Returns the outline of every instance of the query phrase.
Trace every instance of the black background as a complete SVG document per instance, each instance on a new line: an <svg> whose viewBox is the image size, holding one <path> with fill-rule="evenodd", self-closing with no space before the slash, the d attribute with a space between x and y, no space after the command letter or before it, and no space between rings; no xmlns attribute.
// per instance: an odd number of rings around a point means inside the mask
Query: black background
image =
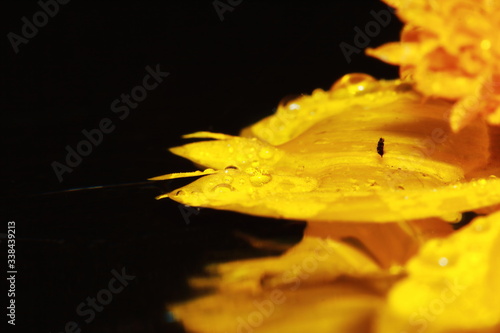
<svg viewBox="0 0 500 333"><path fill-rule="evenodd" d="M181 134L202 130L236 134L240 129L270 114L282 98L288 95L311 93L314 88L328 89L334 81L346 73L365 72L379 78L396 78L398 69L360 54L353 54L351 63L347 62L339 47L341 41L354 45L355 26L362 28L373 19L369 12L388 8L380 1L294 1L273 3L245 0L225 14L222 22L211 1L170 1L158 2L124 1L92 2L74 0L60 7L55 17L15 53L7 37L8 32L21 33L23 15L30 20L41 7L34 1L2 3L3 32L1 71L2 97L0 103L2 114L2 215L0 233L7 233L7 221L16 221L16 267L18 271L16 285L16 327L11 331L62 332L67 321L78 321L83 332L183 332L179 324L168 322L164 304L185 299L193 294L187 286L186 277L200 274L205 263L277 253L253 250L235 231L263 238L295 242L300 239L304 223L281 221L203 209L186 220L175 202L168 200L155 201L155 196L185 184L187 179L145 185L147 178L171 172L195 170L191 163L169 153L166 148L182 144ZM111 118L116 127L71 173L65 173L60 183L51 166L52 161L65 162L67 144L74 148L84 138L81 131L96 128L102 118ZM111 102L141 83L146 74L145 67L158 65L170 75L121 121L110 109ZM106 287L115 268L137 277L89 323L75 313L76 306ZM401 25L393 15L391 23L369 42L372 47L397 39ZM2 291L2 308L7 305L6 284ZM68 191L98 185L108 185L103 188ZM2 255L2 271L6 270L6 255ZM7 246L2 242L2 252L6 254ZM2 323L8 320L2 309Z"/></svg>

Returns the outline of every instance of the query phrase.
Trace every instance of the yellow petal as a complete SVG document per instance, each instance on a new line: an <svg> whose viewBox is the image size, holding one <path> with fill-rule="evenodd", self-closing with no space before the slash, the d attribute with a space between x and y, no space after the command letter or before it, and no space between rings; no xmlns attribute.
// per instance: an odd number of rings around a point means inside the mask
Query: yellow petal
<svg viewBox="0 0 500 333"><path fill-rule="evenodd" d="M385 272L369 257L349 245L338 241L306 236L300 243L280 257L246 260L212 265L208 270L217 275L213 278L192 279L192 285L199 287L211 286L217 288L216 294L173 305L169 307L175 317L183 322L186 327L194 331L209 332L241 331L270 332L284 331L289 332L303 332L305 325L315 332L347 331L354 332L362 328L367 329L376 306L380 304L386 284L378 287L377 282L381 279L393 277L390 272ZM374 285L355 283L345 277L354 278L369 278L374 280ZM305 306L309 311L303 311Z"/></svg>
<svg viewBox="0 0 500 333"><path fill-rule="evenodd" d="M418 60L419 51L414 49L420 45L413 43L388 43L374 49L372 48L366 48L366 54L377 58L385 62L396 65L401 64L401 65L410 64L415 64Z"/></svg>
<svg viewBox="0 0 500 333"><path fill-rule="evenodd" d="M488 129L484 122L478 120L458 133L453 133L447 123L447 115L451 109L451 104L441 100L422 101L421 96L413 91L408 83L399 81L377 81L365 75L355 74L346 76L334 85L331 91L316 90L311 96L305 96L279 107L275 115L266 118L243 131L244 137L204 134L217 139L194 143L171 149L176 154L191 159L195 164L219 170L171 193L167 196L186 205L237 211L249 214L289 219L386 222L445 216L500 203L499 179L491 178L486 169L484 178L470 182L467 175L487 165L490 153ZM376 152L380 137L385 139L383 158Z"/></svg>
<svg viewBox="0 0 500 333"><path fill-rule="evenodd" d="M388 276L394 273L386 272L369 256L349 244L335 240L306 236L300 243L293 247L280 257L260 258L213 265L208 267L208 271L218 275L214 278L193 280L195 286L211 285L224 292L240 292L259 293L265 289L278 288L290 288L294 290L300 286L307 285L313 285L330 281L334 281L341 276L347 276L361 278L376 278Z"/></svg>
<svg viewBox="0 0 500 333"><path fill-rule="evenodd" d="M181 321L189 332L199 332L222 333L228 332L255 333L265 333L288 332L292 333L315 332L319 333L342 332L368 332L371 325L372 314L376 308L381 306L382 297L365 288L351 282L344 282L335 285L318 287L300 288L293 290L286 288L275 288L256 295L241 293L232 294L222 293L208 296L183 304L174 305L170 307L172 315Z"/></svg>
<svg viewBox="0 0 500 333"><path fill-rule="evenodd" d="M417 220L408 222L377 224L367 222L363 223L341 222L321 222L309 221L304 232L305 237L321 237L346 242L368 254L384 269L397 269L405 264L409 258L415 255L421 245L430 239L438 237L444 237L450 234L453 229L451 225L438 219L429 219L427 220Z"/></svg>
<svg viewBox="0 0 500 333"><path fill-rule="evenodd" d="M498 263L498 255L500 251L500 211L487 217L476 218L467 226L445 239L432 240L425 244L418 255L407 264L409 276L396 284L388 296L388 303L379 321L378 332L498 332L500 328L500 296L500 271Z"/></svg>

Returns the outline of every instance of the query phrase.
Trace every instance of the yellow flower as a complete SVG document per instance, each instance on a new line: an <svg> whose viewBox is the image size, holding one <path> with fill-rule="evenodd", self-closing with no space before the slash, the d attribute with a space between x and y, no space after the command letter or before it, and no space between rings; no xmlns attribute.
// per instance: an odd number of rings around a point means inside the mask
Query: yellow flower
<svg viewBox="0 0 500 333"><path fill-rule="evenodd" d="M199 332L362 332L384 333L389 332L425 332L434 333L457 332L476 332L491 333L500 331L500 300L497 296L500 292L500 269L497 264L500 251L500 211L487 217L476 218L470 224L448 237L429 240L407 265L406 276L383 274L369 258L335 240L307 238L281 258L257 259L217 265L211 268L223 277L215 285L220 291L185 303L173 305L169 308L174 316L181 319L188 331ZM257 275L263 271L268 271L258 285L248 285L249 276ZM344 278L338 276L340 272L344 272Z"/></svg>
<svg viewBox="0 0 500 333"><path fill-rule="evenodd" d="M387 44L375 49L367 49L367 53L389 63L400 65L401 78L411 78L415 81L417 90L430 97L440 97L455 101L450 118L450 123L453 130L458 131L469 123L478 115L485 117L489 123L500 125L500 65L498 61L500 57L500 2L488 0L445 0L441 1L425 0L383 0L396 8L398 15L405 24L401 37L401 42Z"/></svg>
<svg viewBox="0 0 500 333"><path fill-rule="evenodd" d="M498 209L500 202L500 148L497 142L500 130L487 125L483 119L476 119L458 133L451 131L447 117L454 104L442 99L424 100L407 80L379 81L365 74L349 74L337 81L329 91L316 90L311 94L279 106L275 114L243 130L241 136L204 132L192 133L185 138L207 138L211 140L192 143L171 149L173 153L188 158L206 170L171 174L154 178L158 180L202 176L190 184L158 198L168 197L183 204L235 211L255 215L309 221L303 240L280 257L248 260L211 265L208 269L212 276L190 280L193 287L215 289L215 293L185 303L170 305L169 309L189 330L199 332L277 332L301 332L307 329L316 332L370 332L375 320L381 332L392 331L392 327L404 327L407 313L421 304L423 298L413 302L408 295L410 289L390 289L398 281L421 281L421 277L406 263L423 247L415 262L427 251L427 244L442 244L453 234L450 226L442 221L458 222L462 212L473 210L484 212ZM477 265L490 266L492 257L487 255L499 238L492 234L477 253ZM445 257L452 262L451 249L456 248L456 256L464 250L453 237ZM453 319L449 316L434 327L439 332ZM436 265L421 271L439 277ZM500 278L497 271L487 279ZM470 276L483 278L479 271ZM407 310L394 312L398 305ZM390 302L384 306L388 292ZM472 320L463 327L475 325Z"/></svg>
<svg viewBox="0 0 500 333"><path fill-rule="evenodd" d="M441 100L422 101L422 97L404 81L378 81L364 74L350 74L339 80L330 91L315 90L311 96L304 96L279 107L275 115L268 117L244 130L241 137L203 132L191 134L186 138L210 138L214 140L193 143L170 149L173 153L190 159L198 165L209 168L203 172L174 174L153 178L160 179L205 175L192 183L161 197L167 197L186 205L207 207L263 216L302 220L328 221L385 222L440 217L446 220L460 219L460 213L500 203L500 180L494 166L490 164L490 139L487 125L479 119L457 134L450 130L446 117L452 107L451 103ZM384 138L383 155L378 152L380 138Z"/></svg>
<svg viewBox="0 0 500 333"><path fill-rule="evenodd" d="M387 0L406 24L399 43L392 43L366 52L387 62L401 65L401 80L383 81L358 72L344 76L327 91L317 89L313 93L279 105L276 113L243 130L239 136L197 131L184 137L195 139L211 139L172 148L173 153L189 159L206 170L171 174L153 178L157 180L200 176L192 183L159 197L168 197L185 205L207 207L261 216L309 221L302 241L280 256L214 264L207 267L209 276L189 280L193 287L213 289L211 294L179 304L169 305L169 311L191 331L202 332L417 332L500 332L500 270L496 263L500 248L500 126L500 103L500 36L500 2L456 0ZM457 222L467 210L482 214L457 232L446 222Z"/></svg>

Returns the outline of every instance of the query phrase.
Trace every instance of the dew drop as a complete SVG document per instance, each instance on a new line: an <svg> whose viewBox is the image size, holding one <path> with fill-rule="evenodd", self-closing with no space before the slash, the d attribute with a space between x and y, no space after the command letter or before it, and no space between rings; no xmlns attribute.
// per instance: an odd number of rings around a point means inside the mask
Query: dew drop
<svg viewBox="0 0 500 333"><path fill-rule="evenodd" d="M258 171L258 170L252 167L249 167L245 169L245 173L250 174L248 175L253 175L259 172Z"/></svg>
<svg viewBox="0 0 500 333"><path fill-rule="evenodd" d="M223 178L223 182L226 184L231 184L233 181L233 177L232 177L228 175L227 175Z"/></svg>
<svg viewBox="0 0 500 333"><path fill-rule="evenodd" d="M259 152L259 157L262 159L269 159L273 157L273 151L271 149L267 148L261 148Z"/></svg>
<svg viewBox="0 0 500 333"><path fill-rule="evenodd" d="M183 190L178 190L175 194L176 198L178 196L182 196L186 194L187 193Z"/></svg>
<svg viewBox="0 0 500 333"><path fill-rule="evenodd" d="M322 100L325 96L325 91L319 88L315 89L314 89L311 95L311 97L315 100Z"/></svg>
<svg viewBox="0 0 500 333"><path fill-rule="evenodd" d="M440 216L441 219L447 222L452 223L458 223L462 218L462 214L459 212L455 212L457 213L450 213Z"/></svg>
<svg viewBox="0 0 500 333"><path fill-rule="evenodd" d="M375 86L377 82L375 78L369 75L361 73L354 73L345 75L333 84L330 90L333 91L342 89L346 89L350 94L355 95L369 91Z"/></svg>
<svg viewBox="0 0 500 333"><path fill-rule="evenodd" d="M444 257L440 257L442 258L439 258L438 263L441 267L447 266L449 261L448 262L448 258Z"/></svg>
<svg viewBox="0 0 500 333"><path fill-rule="evenodd" d="M292 109L291 106L295 104L296 106L299 105L295 102L299 97L300 99L301 95L288 95L281 99L280 103L278 104L284 107L289 106L291 110ZM301 106L297 107L300 108L300 107ZM292 103L293 102L295 103Z"/></svg>
<svg viewBox="0 0 500 333"><path fill-rule="evenodd" d="M256 173L250 177L250 181L253 186L261 186L270 182L272 178L271 175L263 173Z"/></svg>
<svg viewBox="0 0 500 333"><path fill-rule="evenodd" d="M489 228L481 221L476 221L474 224L473 229L474 231L479 232L483 232L487 230Z"/></svg>
<svg viewBox="0 0 500 333"><path fill-rule="evenodd" d="M231 185L224 183L223 184L219 184L212 188L211 191L217 193L226 193L231 192L235 190Z"/></svg>
<svg viewBox="0 0 500 333"><path fill-rule="evenodd" d="M485 39L481 41L480 44L481 49L486 51L490 49L492 44L490 40L486 39Z"/></svg>

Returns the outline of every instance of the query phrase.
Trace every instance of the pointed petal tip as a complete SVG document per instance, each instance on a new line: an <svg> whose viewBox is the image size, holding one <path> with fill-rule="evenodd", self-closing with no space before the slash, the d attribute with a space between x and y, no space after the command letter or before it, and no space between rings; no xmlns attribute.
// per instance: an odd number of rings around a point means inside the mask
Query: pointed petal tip
<svg viewBox="0 0 500 333"><path fill-rule="evenodd" d="M233 137L233 136L221 133L217 133L205 131L200 131L196 132L183 135L182 138L187 139L197 138L200 139L220 139L218 140L234 138Z"/></svg>
<svg viewBox="0 0 500 333"><path fill-rule="evenodd" d="M160 200L165 198L169 198L169 194L163 194L155 197L156 200Z"/></svg>
<svg viewBox="0 0 500 333"><path fill-rule="evenodd" d="M173 179L182 178L194 177L206 175L217 173L219 171L209 168L202 171L199 170L195 171L189 172L171 173L147 179L149 180L156 181Z"/></svg>

